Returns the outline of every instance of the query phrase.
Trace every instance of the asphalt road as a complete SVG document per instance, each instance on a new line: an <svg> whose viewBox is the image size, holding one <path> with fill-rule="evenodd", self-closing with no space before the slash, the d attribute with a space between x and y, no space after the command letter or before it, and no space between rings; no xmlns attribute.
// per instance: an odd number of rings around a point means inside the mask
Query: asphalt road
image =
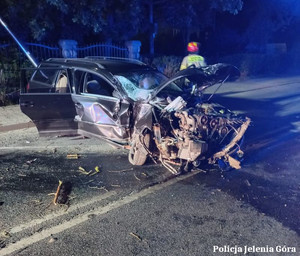
<svg viewBox="0 0 300 256"><path fill-rule="evenodd" d="M250 117L253 121L244 142L245 158L242 170L222 173L216 169L212 168L175 177L161 166L150 162L142 167L132 167L127 161L127 151L112 148L108 145L94 140L79 138L57 138L51 139L39 138L34 127L0 133L0 249L0 255L174 255L244 255L245 251L249 255L299 255L300 247L300 176L299 172L300 110L300 77L287 77L250 80L227 84L214 96L213 100ZM54 205L52 201L59 180L63 180L71 192L68 205ZM12 108L18 122L27 122L27 119ZM12 116L8 110L1 109L0 114L6 113L10 120L9 125L14 125ZM79 154L79 159L67 159L67 154ZM82 172L79 167L84 168L87 173ZM100 172L95 172L98 165Z"/></svg>

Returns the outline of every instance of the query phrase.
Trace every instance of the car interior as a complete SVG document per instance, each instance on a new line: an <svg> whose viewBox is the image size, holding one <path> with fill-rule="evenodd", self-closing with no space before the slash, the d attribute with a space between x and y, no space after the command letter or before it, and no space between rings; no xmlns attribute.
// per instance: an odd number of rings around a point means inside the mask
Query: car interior
<svg viewBox="0 0 300 256"><path fill-rule="evenodd" d="M105 80L98 76L91 73L86 73L85 80L85 85L83 90L84 92L94 94L108 96L112 96L113 89L112 86L108 84Z"/></svg>

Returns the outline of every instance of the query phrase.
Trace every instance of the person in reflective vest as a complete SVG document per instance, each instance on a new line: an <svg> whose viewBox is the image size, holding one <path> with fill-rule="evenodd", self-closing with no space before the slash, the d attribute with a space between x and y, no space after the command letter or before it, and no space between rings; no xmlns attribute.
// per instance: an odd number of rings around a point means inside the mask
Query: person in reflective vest
<svg viewBox="0 0 300 256"><path fill-rule="evenodd" d="M188 43L187 49L189 53L189 55L185 56L181 63L180 70L182 70L188 68L188 67L193 65L197 68L201 67L206 66L206 63L204 57L203 57L198 54L199 52L199 43L195 42L192 42Z"/></svg>

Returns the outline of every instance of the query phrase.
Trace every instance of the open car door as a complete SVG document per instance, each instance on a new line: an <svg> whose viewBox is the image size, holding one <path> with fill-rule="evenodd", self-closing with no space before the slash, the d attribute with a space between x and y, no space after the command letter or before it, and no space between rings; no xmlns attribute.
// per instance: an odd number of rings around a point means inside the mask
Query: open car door
<svg viewBox="0 0 300 256"><path fill-rule="evenodd" d="M75 120L78 124L78 133L82 134L89 137L98 137L121 144L125 144L129 138L130 120L130 103L118 96L118 93L114 85L105 77L99 74L84 70L74 70L73 77L73 86L76 92L71 95L76 109L77 114Z"/></svg>
<svg viewBox="0 0 300 256"><path fill-rule="evenodd" d="M76 113L74 104L71 97L70 74L68 70L66 69L47 67L48 68L28 69L21 70L21 82L20 105L22 112L28 116L33 121L37 128L40 135L69 135L77 133L77 124L74 120Z"/></svg>

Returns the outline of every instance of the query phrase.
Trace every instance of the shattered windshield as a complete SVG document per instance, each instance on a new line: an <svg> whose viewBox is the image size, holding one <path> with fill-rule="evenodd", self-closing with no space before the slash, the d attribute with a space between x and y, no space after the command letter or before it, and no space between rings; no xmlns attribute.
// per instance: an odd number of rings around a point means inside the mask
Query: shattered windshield
<svg viewBox="0 0 300 256"><path fill-rule="evenodd" d="M121 82L122 87L127 94L129 98L130 98L136 101L137 100L146 100L149 94L150 93L157 87L168 80L169 79L162 74L154 70L137 70L139 71L134 71L123 73L114 76L119 80L120 84Z"/></svg>

